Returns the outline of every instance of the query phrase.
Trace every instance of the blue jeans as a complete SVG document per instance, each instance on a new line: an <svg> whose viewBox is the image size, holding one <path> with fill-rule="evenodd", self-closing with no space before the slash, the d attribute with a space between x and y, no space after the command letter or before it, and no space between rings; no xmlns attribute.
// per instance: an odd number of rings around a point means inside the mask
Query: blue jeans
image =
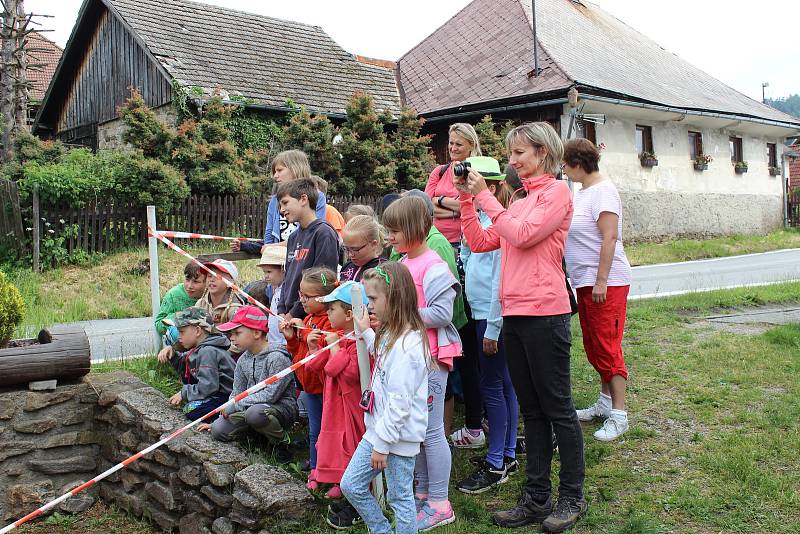
<svg viewBox="0 0 800 534"><path fill-rule="evenodd" d="M496 468L503 468L504 456L514 458L516 445L518 413L518 402L507 366L502 335L498 341L498 353L491 355L486 355L483 351L483 341L487 325L487 320L476 320L476 331L480 357L480 386L489 426L488 439L489 443L486 460Z"/></svg>
<svg viewBox="0 0 800 534"><path fill-rule="evenodd" d="M391 525L384 515L378 503L369 490L370 483L380 472L371 468L370 463L373 446L366 439L362 439L351 459L341 481L340 488L347 499L360 514L372 534L386 534L392 532ZM397 534L417 534L416 512L413 494L413 476L415 461L414 457L406 457L389 454L385 471L388 502L394 512Z"/></svg>
<svg viewBox="0 0 800 534"><path fill-rule="evenodd" d="M322 395L316 394L310 394L305 392L301 392L307 412L308 418L309 450L309 460L311 469L315 469L317 462L317 453L316 446L321 429L321 422L323 405L322 404Z"/></svg>

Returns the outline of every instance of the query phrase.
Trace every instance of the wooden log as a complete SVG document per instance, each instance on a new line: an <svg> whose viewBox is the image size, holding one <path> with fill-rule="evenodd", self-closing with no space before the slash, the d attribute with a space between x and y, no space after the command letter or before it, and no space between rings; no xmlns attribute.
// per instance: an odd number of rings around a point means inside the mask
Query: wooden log
<svg viewBox="0 0 800 534"><path fill-rule="evenodd" d="M62 325L50 329L51 342L20 347L0 349L0 387L4 387L36 381L55 379L68 379L80 377L89 373L91 365L90 347L87 335L82 327Z"/></svg>

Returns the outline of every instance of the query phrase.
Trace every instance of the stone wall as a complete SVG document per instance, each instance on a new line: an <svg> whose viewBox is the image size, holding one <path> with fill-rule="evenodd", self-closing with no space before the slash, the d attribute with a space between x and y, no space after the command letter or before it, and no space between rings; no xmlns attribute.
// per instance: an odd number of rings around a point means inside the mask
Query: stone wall
<svg viewBox="0 0 800 534"><path fill-rule="evenodd" d="M619 190L623 206L623 238L625 242L642 241L680 236L701 237L735 234L765 234L782 227L783 221L782 197L777 196L709 193L702 195L687 193Z"/></svg>
<svg viewBox="0 0 800 534"><path fill-rule="evenodd" d="M6 496L0 503L0 510L5 520L13 520L156 442L186 423L182 413L169 405L164 395L126 373L91 374L78 384L61 386L53 393L18 391L0 392L0 492ZM186 534L256 534L279 518L303 516L312 500L302 483L280 468L251 461L247 453L235 444L225 444L213 441L208 433L190 431L110 476L83 497L77 496L65 502L62 510L81 511L93 505L95 495L137 517L145 517L166 532L175 531Z"/></svg>
<svg viewBox="0 0 800 534"><path fill-rule="evenodd" d="M93 476L96 471L99 449L93 423L97 398L89 385L80 382L62 386L55 391L43 392L0 389L0 516L4 522L14 520ZM83 496L70 499L61 504L60 511L76 512L85 510L94 503L94 492L88 492Z"/></svg>

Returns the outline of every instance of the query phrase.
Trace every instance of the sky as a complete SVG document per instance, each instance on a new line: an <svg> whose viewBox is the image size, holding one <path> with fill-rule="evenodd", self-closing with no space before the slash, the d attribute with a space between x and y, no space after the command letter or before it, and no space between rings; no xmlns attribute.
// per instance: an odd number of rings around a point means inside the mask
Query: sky
<svg viewBox="0 0 800 534"><path fill-rule="evenodd" d="M767 98L778 98L800 93L800 41L797 37L797 22L800 18L800 2L796 0L762 0L755 2L724 0L594 0L600 7L679 56L739 91L757 100L762 98L762 81L770 84L765 90ZM404 0L399 2L382 0L197 0L201 2L320 26L345 49L353 53L384 59L396 60L468 4L469 0ZM83 0L25 0L26 11L38 14L48 14L54 17L39 19L43 28L54 30L46 35L63 47L68 39Z"/></svg>

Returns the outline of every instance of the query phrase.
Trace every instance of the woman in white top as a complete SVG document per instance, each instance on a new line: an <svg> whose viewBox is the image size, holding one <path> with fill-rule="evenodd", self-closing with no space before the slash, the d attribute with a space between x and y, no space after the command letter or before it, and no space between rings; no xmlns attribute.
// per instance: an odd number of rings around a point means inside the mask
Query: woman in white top
<svg viewBox="0 0 800 534"><path fill-rule="evenodd" d="M593 436L600 441L612 441L627 431L629 426L625 406L625 394L628 375L622 348L627 299L631 278L631 269L622 245L622 206L618 191L611 181L599 172L600 152L593 143L585 139L576 139L566 142L563 162L564 172L572 181L583 185L574 195L574 211L566 245L565 256L572 286L576 288L583 339L587 359L601 376L601 392L596 404L577 411L580 421L590 421L596 418L606 419L603 425Z"/></svg>

